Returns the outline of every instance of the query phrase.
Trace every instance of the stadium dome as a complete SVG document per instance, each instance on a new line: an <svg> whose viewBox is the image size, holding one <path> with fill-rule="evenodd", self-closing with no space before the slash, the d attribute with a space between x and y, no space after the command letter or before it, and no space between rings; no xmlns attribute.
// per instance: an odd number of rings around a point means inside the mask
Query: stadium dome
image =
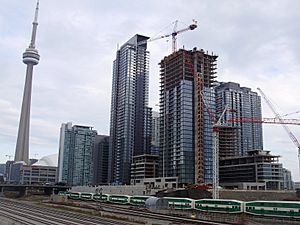
<svg viewBox="0 0 300 225"><path fill-rule="evenodd" d="M24 161L17 161L12 164L18 164L27 165Z"/></svg>
<svg viewBox="0 0 300 225"><path fill-rule="evenodd" d="M46 166L57 167L58 165L58 154L54 154L46 156L45 156L40 159L35 163L34 162L33 166Z"/></svg>

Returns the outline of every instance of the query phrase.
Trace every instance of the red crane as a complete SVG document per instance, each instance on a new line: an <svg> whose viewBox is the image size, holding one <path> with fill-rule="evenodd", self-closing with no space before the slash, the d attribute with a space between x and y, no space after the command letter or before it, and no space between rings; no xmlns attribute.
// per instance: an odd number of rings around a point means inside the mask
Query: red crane
<svg viewBox="0 0 300 225"><path fill-rule="evenodd" d="M284 129L287 133L294 144L297 147L298 151L299 171L300 173L300 144L296 137L295 136L291 131L287 125L300 125L300 120L298 119L283 119L282 117L297 113L299 113L300 111L298 111L281 116L277 111L272 103L260 88L257 88L260 93L275 116L275 118L261 118L263 119L258 118L244 117L234 118L226 120L226 122L231 122L252 123L256 123L277 124L281 124Z"/></svg>
<svg viewBox="0 0 300 225"><path fill-rule="evenodd" d="M268 105L269 107L275 115L275 119L279 120L280 123L283 127L291 139L298 149L298 153L299 169L300 171L300 144L296 137L295 136L291 131L287 125L286 124L284 120L277 111L272 103L267 97L264 93L260 88L257 88L258 90L261 94Z"/></svg>
<svg viewBox="0 0 300 225"><path fill-rule="evenodd" d="M250 123L258 123L275 124L282 124L287 125L285 124L292 125L300 125L300 120L298 119L281 119L281 120L277 118L265 118L259 119L261 118L244 117L240 117L240 118L229 119L225 121L228 122L233 122Z"/></svg>

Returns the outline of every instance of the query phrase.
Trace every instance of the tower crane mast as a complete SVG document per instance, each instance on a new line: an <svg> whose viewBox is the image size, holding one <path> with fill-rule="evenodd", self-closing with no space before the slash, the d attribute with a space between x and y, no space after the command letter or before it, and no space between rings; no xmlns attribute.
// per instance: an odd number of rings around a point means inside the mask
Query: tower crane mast
<svg viewBox="0 0 300 225"><path fill-rule="evenodd" d="M257 88L260 93L263 97L269 107L274 114L275 116L280 122L282 126L285 130L291 139L298 149L298 156L299 170L300 172L300 144L296 137L295 136L291 131L288 126L287 126L285 122L280 115L276 110L274 106L270 100L267 97L264 93L260 88Z"/></svg>
<svg viewBox="0 0 300 225"><path fill-rule="evenodd" d="M219 135L220 127L225 114L229 107L229 105L226 105L217 121L215 117L210 110L209 106L206 101L201 92L200 91L201 98L209 117L210 122L212 122L213 134L213 145L212 149L213 155L212 154L213 163L212 174L213 172L212 183L213 188L212 192L212 195L213 199L219 199Z"/></svg>

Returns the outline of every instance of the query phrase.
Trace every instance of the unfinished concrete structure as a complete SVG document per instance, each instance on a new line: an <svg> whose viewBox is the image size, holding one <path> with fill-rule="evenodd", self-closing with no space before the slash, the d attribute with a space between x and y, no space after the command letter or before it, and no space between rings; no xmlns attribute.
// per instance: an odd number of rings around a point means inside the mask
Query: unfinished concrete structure
<svg viewBox="0 0 300 225"><path fill-rule="evenodd" d="M161 121L160 125L161 135L160 143L161 155L160 159L161 173L163 177L169 176L178 177L180 185L195 183L199 184L212 182L212 119L209 114L214 114L215 110L215 97L213 87L215 85L216 71L215 73L217 56L195 48L192 50L186 50L182 49L164 58L160 63L160 81L161 85L160 94L160 113Z"/></svg>
<svg viewBox="0 0 300 225"><path fill-rule="evenodd" d="M220 178L220 185L223 187L233 189L263 190L279 190L283 188L283 170L282 165L279 161L279 156L270 154L270 151L260 150L251 150L253 151L248 151L246 156L238 156L221 159L219 164Z"/></svg>
<svg viewBox="0 0 300 225"><path fill-rule="evenodd" d="M220 125L222 126L218 126L219 132L219 158L231 157L238 156L239 154L239 145L240 147L239 140L239 127L228 126L226 125Z"/></svg>
<svg viewBox="0 0 300 225"><path fill-rule="evenodd" d="M157 177L158 168L158 164L159 160L158 159L159 155L143 154L145 155L141 155L133 156L133 161L131 165L131 184L133 185L137 184L141 184L141 180L145 179L146 178L153 178Z"/></svg>

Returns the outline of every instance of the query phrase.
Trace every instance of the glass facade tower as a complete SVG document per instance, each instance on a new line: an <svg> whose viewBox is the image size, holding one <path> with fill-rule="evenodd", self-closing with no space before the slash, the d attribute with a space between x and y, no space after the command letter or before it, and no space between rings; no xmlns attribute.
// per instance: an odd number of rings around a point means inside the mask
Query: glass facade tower
<svg viewBox="0 0 300 225"><path fill-rule="evenodd" d="M164 177L178 177L178 181L181 185L198 183L196 184L211 183L212 179L212 122L208 111L214 113L215 109L215 97L213 88L215 75L215 62L218 57L195 49L188 51L182 49L164 58L160 63L161 72L160 81L161 85L160 94L160 162L160 175ZM202 103L206 101L206 106Z"/></svg>
<svg viewBox="0 0 300 225"><path fill-rule="evenodd" d="M256 92L251 91L251 89L246 87L240 87L239 83L229 82L224 82L219 85L216 89L216 98L217 116L223 112L220 109L224 108L227 103L230 110L227 111L224 116L224 122L232 119L241 120L244 118L252 118L260 120L262 119L261 104L261 99ZM239 155L247 155L247 151L258 150L263 150L263 142L262 123L253 123L237 122L233 121L226 124L234 127L238 127L239 149Z"/></svg>
<svg viewBox="0 0 300 225"><path fill-rule="evenodd" d="M92 127L75 125L73 127L71 123L63 124L62 123L60 135L59 158L59 170L58 175L59 181L65 182L70 185L88 185L92 184L93 180L93 154L95 146L95 140L97 133Z"/></svg>
<svg viewBox="0 0 300 225"><path fill-rule="evenodd" d="M147 125L149 121L151 113L148 108L149 68L149 54L146 41L149 38L141 35L136 35L128 41L117 51L116 58L113 64L113 72L112 91L111 108L110 131L110 142L109 157L111 160L109 166L109 182L117 184L130 184L130 169L133 155L141 155L147 153L150 149L150 140L146 138L148 131Z"/></svg>

